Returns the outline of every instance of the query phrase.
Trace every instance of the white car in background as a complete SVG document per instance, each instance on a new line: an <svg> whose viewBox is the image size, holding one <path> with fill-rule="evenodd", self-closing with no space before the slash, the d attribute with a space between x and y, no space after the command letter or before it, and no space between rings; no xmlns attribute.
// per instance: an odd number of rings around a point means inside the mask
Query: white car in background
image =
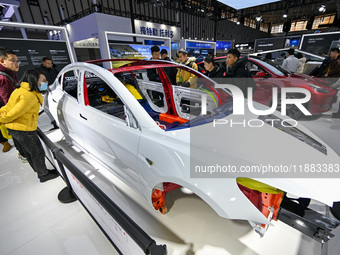
<svg viewBox="0 0 340 255"><path fill-rule="evenodd" d="M325 58L326 57L321 56L311 53L303 51L299 49L293 49L295 50L295 54L299 52L303 54L301 55L306 58L306 63L304 67L303 74L310 74L315 68L320 66ZM259 56L264 57L268 54L266 53L271 53L272 55L272 60L274 60L279 57L280 57L281 53L285 53L288 58L288 56L287 51L288 53L289 48L284 48L282 49L278 49L266 51L258 52L250 54L250 56Z"/></svg>
<svg viewBox="0 0 340 255"><path fill-rule="evenodd" d="M289 167L291 171L304 170L305 164L325 164L329 166L340 162L339 157L333 150L317 137L298 123L294 126L275 115L267 116L256 116L246 108L244 116L233 115L233 98L226 89L215 88L216 83L195 70L179 64L161 61L131 60L111 60L131 62L115 69L105 69L92 63L76 63L66 66L60 73L45 98L45 110L52 114L66 138L85 152L91 154L110 169L118 177L142 196L148 204L163 213L167 213L167 193L178 188L189 189L213 208L221 217L248 221L262 236L272 220L279 219L321 242L325 242L332 237L331 230L338 226L339 222L313 212L300 216L293 207L297 207L304 214L308 209L309 199L293 200L291 196L314 199L329 206L340 199L340 186L337 179L325 178L294 178L296 174L288 175L278 172L267 175L249 173L252 168L264 170L265 165ZM182 69L195 75L190 88L172 85L171 68ZM158 79L152 81L147 77L151 70L158 72ZM212 165L216 169L223 166L225 171L214 176ZM206 115L202 115L202 97L206 100ZM263 123L262 127L252 127L249 123ZM257 109L266 109L266 107L255 103ZM248 172L238 170L242 167L248 167ZM267 120L273 118L278 119L274 123ZM221 120L225 125L214 125ZM231 122L237 123L234 127L230 126ZM248 123L244 126L238 123ZM304 226L295 223L302 222Z"/></svg>

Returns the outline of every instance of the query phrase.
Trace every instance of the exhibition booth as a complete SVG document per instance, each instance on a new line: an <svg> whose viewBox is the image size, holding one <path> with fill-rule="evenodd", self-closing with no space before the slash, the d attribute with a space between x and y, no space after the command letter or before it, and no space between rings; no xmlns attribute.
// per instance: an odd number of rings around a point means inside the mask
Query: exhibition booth
<svg viewBox="0 0 340 255"><path fill-rule="evenodd" d="M188 241L195 232L204 233L206 230L200 229L200 224L207 228L210 223L213 229L207 230L214 241L208 240L217 247L238 245L232 249L235 254L241 250L250 250L260 254L282 254L279 250L297 253L301 244L313 246L313 252L325 254L338 247L339 231L339 222L332 217L329 207L317 202L311 203L313 210L304 208L302 215L289 206L282 207L279 214L269 205L268 221L267 230L273 215L280 214L279 221L270 226L267 235L260 240L258 233L262 236L264 231L255 221L251 227L241 220L229 221L219 216L223 214L222 210L212 210L210 205L221 208L217 200L208 205L202 199L180 185L156 187L161 192L172 189L179 197L179 208L174 208L174 212L165 216L152 208L145 206L138 193L116 176L110 167L97 158L71 144L66 138L68 130L48 130L49 120L45 119L45 123L38 130L49 164L58 170L66 186L57 196L61 203L71 203L78 200L90 215L109 241L120 254L149 254L153 255L188 254L192 252L192 244ZM187 88L177 86L172 90L171 83L161 88L159 80L153 81L147 77L147 72L135 71L129 64L129 59L135 60L140 64L146 64L143 61L151 58L151 48L155 45L167 50L170 58L175 58L177 52L183 48L200 63L207 55L222 56L230 49L236 47L247 52L255 48L255 52L261 52L289 47L297 48L307 51L329 51L329 45L339 47L340 33L321 34L257 39L254 46L250 44L235 44L234 40L213 42L180 38L180 28L178 27L138 20L131 27L131 19L99 13L94 13L61 27L0 21L0 26L30 29L46 30L49 40L43 40L0 38L0 45L13 49L21 62L19 76L26 70L40 66L42 57L47 56L51 58L59 71L69 64L98 59L111 60L101 63L95 63L107 69L115 69L122 66L127 69L120 72L129 78L123 85L134 85L137 93L148 95L148 106L142 104L138 96L130 108L117 102L124 111L124 120L129 118L136 120L131 110L141 104L150 116L154 117L156 109L161 112L157 121L161 121L164 116L175 127L171 134L179 144L184 144L179 133L187 127L183 124L188 122L180 113L190 114L192 109L204 109L202 101L213 106L208 115L218 112L214 107L228 97L227 91L222 98L211 84L213 80L204 81L198 80L199 88L194 92ZM87 78L95 78L97 83L100 77L96 72L85 71L86 65L77 68L69 67L76 77L76 71L80 70L82 76L77 77L75 85L63 73L60 77L60 85L76 88L76 92L72 99L77 105L89 108L90 84L85 83ZM324 135L324 130L330 129L329 135L336 136L339 130L327 121L322 121L315 127L306 122L306 126L326 140L334 158L340 153L340 149L333 139ZM326 147L305 133L296 131L293 127L280 126L279 129L292 136L296 136L310 146L311 153L324 152ZM143 131L148 139L153 140L152 132L154 127L145 120L147 129L129 122L123 123L122 128L133 127L133 131ZM151 172L156 161L138 153L138 159L143 161ZM123 169L145 186L149 185L142 175L138 175L129 168ZM100 93L105 90L104 86L97 89L101 100L111 103L120 97L114 98ZM182 160L184 156L172 150L171 158L162 160L178 160L183 166L189 163ZM166 76L167 65L158 64L157 71L162 79ZM238 206L245 198L238 199L231 197L226 203ZM107 155L119 166L124 165L116 155ZM203 187L201 179L197 177L196 187L208 190L208 186ZM63 101L69 91L65 90L58 100ZM86 115L78 114L82 121L89 122ZM219 153L215 147L209 147L206 151ZM235 145L232 151L241 150L243 145ZM233 190L239 189L240 185L235 182ZM207 191L206 199L215 196ZM266 190L255 196L266 196ZM190 96L195 98L194 104L190 104ZM112 60L124 59L124 64ZM106 69L100 82L105 81ZM59 101L54 102L59 104L58 113L62 111ZM331 110L335 111L339 104L335 104ZM233 109L225 108L229 115ZM200 145L206 150L204 140ZM243 191L253 192L246 187ZM169 67L180 69L179 65ZM102 124L99 117L96 124ZM258 210L253 205L250 210ZM142 85L140 91L136 84ZM189 174L180 173L187 178ZM138 81L133 84L132 78ZM327 48L323 43L327 40ZM204 98L201 93L207 93ZM82 99L77 102L77 96ZM251 149L256 150L255 144ZM186 230L181 229L185 224ZM287 249L287 242L291 243ZM192 215L188 210L193 210ZM248 198L256 195L252 194Z"/></svg>

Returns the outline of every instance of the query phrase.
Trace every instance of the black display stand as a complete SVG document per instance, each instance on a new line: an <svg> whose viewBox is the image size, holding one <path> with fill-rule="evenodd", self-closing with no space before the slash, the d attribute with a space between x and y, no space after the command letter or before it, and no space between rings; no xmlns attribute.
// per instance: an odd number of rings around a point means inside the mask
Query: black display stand
<svg viewBox="0 0 340 255"><path fill-rule="evenodd" d="M72 190L71 190L67 187L66 186L63 190L62 189L58 195L58 200L62 203L71 203L77 201L77 199L75 195L73 194Z"/></svg>
<svg viewBox="0 0 340 255"><path fill-rule="evenodd" d="M152 255L167 255L167 249L166 245L157 245L155 241L145 232L127 215L101 190L88 179L86 175L80 170L64 155L63 150L59 148L38 128L37 130L38 134L41 139L52 153L57 163L62 176L67 186L59 193L58 198L61 203L69 203L77 200L77 196L74 193L65 170L66 169L70 172L93 197L108 213L126 232L145 254ZM79 198L79 200L92 217L94 217L85 206ZM107 237L108 236L100 225L97 223ZM118 252L120 252L116 245L109 239L114 245Z"/></svg>
<svg viewBox="0 0 340 255"><path fill-rule="evenodd" d="M330 208L330 210L333 215L336 219L340 220L340 202L334 202L333 205L334 206Z"/></svg>
<svg viewBox="0 0 340 255"><path fill-rule="evenodd" d="M77 200L77 197L74 195L73 190L70 183L68 179L64 168L60 161L57 161L58 163L59 168L62 174L64 180L67 186L63 190L62 189L58 195L58 200L62 203L71 203ZM56 151L62 151L57 147L55 147L51 150L53 154L55 157Z"/></svg>

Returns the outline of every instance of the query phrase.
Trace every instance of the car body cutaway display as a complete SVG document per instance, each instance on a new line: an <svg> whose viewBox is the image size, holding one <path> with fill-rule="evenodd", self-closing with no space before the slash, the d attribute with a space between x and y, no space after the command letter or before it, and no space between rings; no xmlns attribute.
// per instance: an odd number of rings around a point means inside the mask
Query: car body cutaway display
<svg viewBox="0 0 340 255"><path fill-rule="evenodd" d="M196 149L201 152L210 160L222 158L235 165L244 164L259 165L270 157L272 162L282 162L282 156L289 161L310 162L312 158L326 164L340 161L338 155L320 139L298 123L293 127L284 128L281 124L269 125L265 121L262 128L247 126L240 128L217 129L212 132L211 125L214 120L230 120L237 117L233 113L233 98L228 90L216 87L216 83L198 72L183 65L163 61L121 60L131 62L115 69L105 69L93 63L118 60L103 60L90 63L78 63L70 64L61 71L45 98L45 110L52 114L66 138L84 151L92 155L105 165L117 176L142 196L149 204L162 213L166 213L171 208L167 207L166 194L177 188L187 188L206 202L223 218L246 220L262 235L270 224L270 220L277 220L281 211L282 219L286 214L284 210L289 211L290 194L299 197L314 199L329 206L340 199L340 188L335 179L277 178L248 178L247 174L237 172L231 173L224 178L198 178L192 175L190 165L206 160L193 153ZM171 68L182 69L197 76L197 81L189 88L173 85L169 76ZM332 228L338 226L338 222L328 219L328 227L315 228L312 232L322 241L329 240L319 230L324 228L327 236ZM242 117L245 123L251 119L261 120L263 116L257 116L247 109ZM156 70L159 78L152 82L147 76L150 69ZM225 139L228 143L214 144L218 138ZM200 139L195 139L193 132L202 132ZM267 107L255 103L258 109L267 109ZM303 210L308 209L303 204L297 204ZM206 115L201 114L206 107Z"/></svg>

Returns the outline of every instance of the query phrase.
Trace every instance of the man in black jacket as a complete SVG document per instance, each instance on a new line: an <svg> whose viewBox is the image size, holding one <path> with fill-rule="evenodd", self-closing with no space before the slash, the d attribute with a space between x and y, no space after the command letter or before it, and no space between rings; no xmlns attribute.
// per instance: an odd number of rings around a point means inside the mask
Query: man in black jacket
<svg viewBox="0 0 340 255"><path fill-rule="evenodd" d="M248 59L249 58L245 57L240 58L240 52L236 49L232 49L228 51L226 61L227 69L223 76L226 78L230 78L225 83L233 84L241 89L245 97L247 97L247 88L249 87L253 88L253 95L255 90L256 86L255 82L250 73L247 69L246 66Z"/></svg>
<svg viewBox="0 0 340 255"><path fill-rule="evenodd" d="M147 69L147 77L148 77L150 81L158 81L159 83L160 79L159 76L157 72L157 69L153 68L149 69ZM155 45L156 46L151 47L151 52L152 58L151 56L150 60L159 60L160 58L160 49L159 47Z"/></svg>
<svg viewBox="0 0 340 255"><path fill-rule="evenodd" d="M332 59L328 67L328 69L324 77L329 78L339 78L340 76L340 50L337 48L332 48L330 51L330 56Z"/></svg>
<svg viewBox="0 0 340 255"><path fill-rule="evenodd" d="M43 74L44 74L48 82L48 85L52 85L54 82L58 74L58 71L54 68L53 63L51 58L45 56L42 60L43 62L39 68L36 68ZM59 128L58 127L56 123L56 122L51 114L47 111L45 111L51 120L51 125L52 123L53 127L51 130Z"/></svg>
<svg viewBox="0 0 340 255"><path fill-rule="evenodd" d="M167 67L169 68L164 68L164 70L166 73L172 85L175 85L176 83L176 79L177 69L174 67ZM172 62L172 61L168 56L168 51L165 49L160 50L161 60Z"/></svg>
<svg viewBox="0 0 340 255"><path fill-rule="evenodd" d="M225 71L224 67L223 66L219 66L215 65L215 62L213 56L209 55L204 59L204 67L206 71L204 74L210 78L212 79L217 78L221 78L225 77L223 75Z"/></svg>
<svg viewBox="0 0 340 255"><path fill-rule="evenodd" d="M51 58L45 56L42 60L43 62L40 67L36 68L43 74L44 74L48 82L48 85L52 85L58 74L58 71L53 67L53 63Z"/></svg>

